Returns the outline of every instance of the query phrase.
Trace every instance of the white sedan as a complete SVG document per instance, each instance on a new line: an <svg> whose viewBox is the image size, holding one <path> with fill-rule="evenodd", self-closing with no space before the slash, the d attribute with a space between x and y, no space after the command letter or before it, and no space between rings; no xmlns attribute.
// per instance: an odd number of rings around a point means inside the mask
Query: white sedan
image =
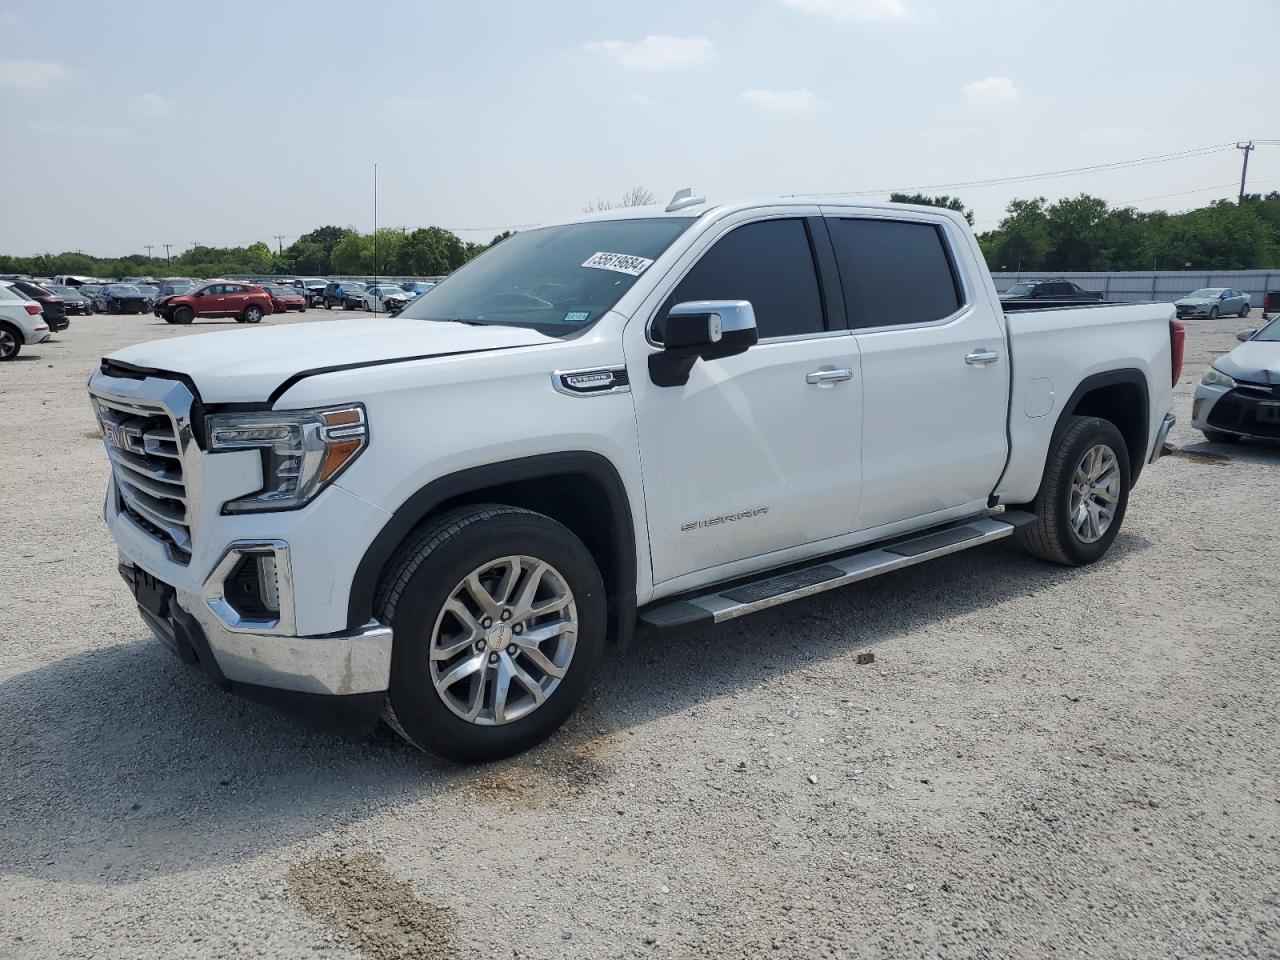
<svg viewBox="0 0 1280 960"><path fill-rule="evenodd" d="M412 295L396 285L386 284L367 288L362 298L363 307L366 311L379 312L389 312L401 309L408 301L412 299Z"/></svg>

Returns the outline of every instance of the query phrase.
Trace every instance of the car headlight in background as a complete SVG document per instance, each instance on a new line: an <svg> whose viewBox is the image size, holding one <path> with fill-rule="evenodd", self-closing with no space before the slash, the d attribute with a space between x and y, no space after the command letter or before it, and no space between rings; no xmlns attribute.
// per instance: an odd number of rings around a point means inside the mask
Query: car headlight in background
<svg viewBox="0 0 1280 960"><path fill-rule="evenodd" d="M348 404L336 407L319 409L218 414L207 417L206 424L210 452L259 449L263 456L263 488L255 494L227 502L222 509L231 514L300 508L309 502L356 459L368 444L369 431L364 408L361 404Z"/></svg>
<svg viewBox="0 0 1280 960"><path fill-rule="evenodd" d="M1216 386L1231 389L1235 387L1236 383L1232 378L1218 370L1213 366L1209 366L1204 373L1201 380L1201 384L1205 386Z"/></svg>

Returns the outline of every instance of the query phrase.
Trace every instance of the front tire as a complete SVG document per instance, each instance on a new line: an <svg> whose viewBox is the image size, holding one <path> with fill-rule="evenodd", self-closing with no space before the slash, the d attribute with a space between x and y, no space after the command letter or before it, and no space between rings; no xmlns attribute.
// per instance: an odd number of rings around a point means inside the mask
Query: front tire
<svg viewBox="0 0 1280 960"><path fill-rule="evenodd" d="M172 315L172 322L178 324L191 324L194 318L194 311L189 307L184 306L176 308Z"/></svg>
<svg viewBox="0 0 1280 960"><path fill-rule="evenodd" d="M1105 554L1118 534L1126 511L1131 477L1129 457L1123 436L1114 424L1099 417L1070 417L1050 450L1041 487L1032 507L1036 520L1019 528L1017 537L1024 548L1033 555L1051 562L1072 566L1092 563Z"/></svg>
<svg viewBox="0 0 1280 960"><path fill-rule="evenodd" d="M395 639L385 719L404 739L421 750L459 762L489 761L523 751L554 733L584 697L602 653L607 631L604 585L592 555L573 532L549 517L523 509L498 505L477 505L450 511L424 524L403 544L386 569L375 605L380 620L391 625Z"/></svg>
<svg viewBox="0 0 1280 960"><path fill-rule="evenodd" d="M1211 320L1218 320L1220 312L1218 307L1215 306L1210 309L1208 318Z"/></svg>

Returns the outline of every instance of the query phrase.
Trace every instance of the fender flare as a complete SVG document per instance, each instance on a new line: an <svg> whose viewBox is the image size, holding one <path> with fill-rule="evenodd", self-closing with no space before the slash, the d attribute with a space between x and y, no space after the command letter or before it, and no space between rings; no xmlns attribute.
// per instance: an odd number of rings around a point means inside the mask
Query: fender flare
<svg viewBox="0 0 1280 960"><path fill-rule="evenodd" d="M634 521L626 488L614 464L600 454L587 451L566 451L497 462L469 468L432 480L401 504L383 526L364 553L353 577L348 599L348 627L354 631L374 617L373 605L384 568L409 533L440 505L461 496L490 487L565 474L585 475L598 484L605 494L612 522L610 541L613 546L616 575L611 586L609 607L616 641L623 646L629 639L635 623L637 571Z"/></svg>
<svg viewBox="0 0 1280 960"><path fill-rule="evenodd" d="M1141 421L1143 428L1142 447L1137 457L1130 457L1130 487L1135 485L1146 459L1146 447L1150 440L1150 391L1146 376L1138 368L1121 368L1091 375L1085 378L1076 386L1055 423L1049 447L1050 451L1065 429L1067 420L1083 397L1092 390L1115 385L1131 385L1137 387L1142 397ZM1123 430L1122 425L1116 425Z"/></svg>

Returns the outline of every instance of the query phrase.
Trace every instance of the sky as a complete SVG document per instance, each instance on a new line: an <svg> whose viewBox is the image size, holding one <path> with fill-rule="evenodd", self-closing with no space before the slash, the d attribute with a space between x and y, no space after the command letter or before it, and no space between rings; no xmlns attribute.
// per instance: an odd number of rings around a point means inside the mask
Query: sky
<svg viewBox="0 0 1280 960"><path fill-rule="evenodd" d="M0 252L22 255L70 250L109 256L206 245L285 244L320 224L373 227L373 165L378 164L378 224L393 227L446 226L469 240L578 213L587 204L641 185L664 201L685 186L714 202L814 192L852 193L924 187L961 196L976 212L979 230L994 228L1011 197L1092 194L1141 209L1187 209L1237 194L1241 159L1236 140L1280 139L1280 0L779 0L647 0L644 4L507 0L308 2L222 0L216 5L135 0L0 0ZM1027 182L934 189L938 185L1020 176L1171 154L1179 159ZM1259 145L1250 159L1250 190L1280 189L1279 145Z"/></svg>

